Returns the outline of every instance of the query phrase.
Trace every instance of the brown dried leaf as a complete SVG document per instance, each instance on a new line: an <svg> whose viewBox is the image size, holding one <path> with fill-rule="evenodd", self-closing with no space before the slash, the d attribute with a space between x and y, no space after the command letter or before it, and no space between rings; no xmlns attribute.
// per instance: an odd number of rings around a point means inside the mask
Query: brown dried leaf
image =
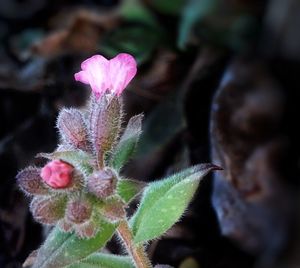
<svg viewBox="0 0 300 268"><path fill-rule="evenodd" d="M104 32L114 27L119 23L118 16L115 12L98 13L87 10L81 10L73 12L69 25L62 29L59 29L53 32L37 43L32 46L32 53L45 57L53 57L66 52L92 52L96 50L98 46L100 38Z"/></svg>

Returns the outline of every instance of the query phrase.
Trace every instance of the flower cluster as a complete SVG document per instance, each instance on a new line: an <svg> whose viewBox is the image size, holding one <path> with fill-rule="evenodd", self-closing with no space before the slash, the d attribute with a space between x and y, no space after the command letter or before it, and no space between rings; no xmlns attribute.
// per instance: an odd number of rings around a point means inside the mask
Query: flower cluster
<svg viewBox="0 0 300 268"><path fill-rule="evenodd" d="M117 222L126 216L125 209L128 200L118 193L118 186L121 181L119 171L133 150L126 144L125 151L120 149L128 138L140 134L141 124L141 116L134 117L129 123L122 136L120 136L122 119L122 101L120 95L136 73L136 64L134 58L127 54L119 54L115 58L108 60L99 55L94 56L82 63L82 71L74 75L76 80L90 84L93 92L90 101L88 110L84 112L76 109L63 109L58 116L57 125L60 135L61 143L53 153L38 155L50 160L43 168L31 167L26 168L17 175L18 184L23 191L32 197L30 209L35 219L44 224L57 224L65 231L75 231L79 237L93 237L101 228L101 221Z"/></svg>

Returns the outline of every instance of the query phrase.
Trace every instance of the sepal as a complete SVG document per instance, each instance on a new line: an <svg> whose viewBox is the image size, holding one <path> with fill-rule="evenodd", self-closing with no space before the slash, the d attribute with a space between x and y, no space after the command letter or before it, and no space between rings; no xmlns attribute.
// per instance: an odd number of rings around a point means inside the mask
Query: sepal
<svg viewBox="0 0 300 268"><path fill-rule="evenodd" d="M28 167L19 172L16 177L17 181L18 184L22 191L30 195L48 195L49 193L49 189L44 183L41 178L40 173L41 169L40 168L32 167Z"/></svg>
<svg viewBox="0 0 300 268"><path fill-rule="evenodd" d="M30 210L35 220L41 223L51 225L55 224L56 222L64 217L66 202L66 198L65 196L53 197L49 197L35 196L31 202L30 206Z"/></svg>

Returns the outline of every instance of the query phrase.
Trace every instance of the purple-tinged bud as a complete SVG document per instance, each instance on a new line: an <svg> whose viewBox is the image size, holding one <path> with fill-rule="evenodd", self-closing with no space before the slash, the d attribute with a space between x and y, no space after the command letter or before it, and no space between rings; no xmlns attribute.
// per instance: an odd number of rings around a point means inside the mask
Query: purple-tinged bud
<svg viewBox="0 0 300 268"><path fill-rule="evenodd" d="M104 95L97 101L95 97L91 99L90 109L89 124L91 139L95 152L97 155L98 161L103 161L103 158L106 152L110 151L115 143L120 133L122 120L122 103L119 97L115 97L108 99L108 96Z"/></svg>
<svg viewBox="0 0 300 268"><path fill-rule="evenodd" d="M65 232L69 232L72 231L73 227L73 224L66 220L67 219L63 219L59 221L58 224L59 228L63 231Z"/></svg>
<svg viewBox="0 0 300 268"><path fill-rule="evenodd" d="M59 220L64 217L64 213L66 204L66 198L64 197L35 197L32 201L30 205L30 210L35 220L41 223L50 225L54 224Z"/></svg>
<svg viewBox="0 0 300 268"><path fill-rule="evenodd" d="M76 233L79 237L84 239L85 238L91 238L95 236L98 231L98 229L96 225L91 221L88 222L80 225L76 225L75 228Z"/></svg>
<svg viewBox="0 0 300 268"><path fill-rule="evenodd" d="M79 200L72 200L67 204L66 213L67 220L71 222L76 224L80 224L85 222L90 219L92 211L92 208L90 203L85 200L81 200L77 199Z"/></svg>
<svg viewBox="0 0 300 268"><path fill-rule="evenodd" d="M109 169L104 169L106 170L102 170L94 172L88 179L87 185L88 191L96 196L101 199L104 199L114 194L116 188L117 180L117 179L113 171Z"/></svg>
<svg viewBox="0 0 300 268"><path fill-rule="evenodd" d="M74 147L82 150L87 151L89 150L88 137L86 126L83 115L82 115L80 111L75 109L63 109L59 114L57 121L57 127L59 130L62 138L65 143L74 146Z"/></svg>
<svg viewBox="0 0 300 268"><path fill-rule="evenodd" d="M109 221L113 223L117 222L125 218L126 216L125 205L121 200L114 198L111 199L106 202L105 203L101 209L100 213Z"/></svg>
<svg viewBox="0 0 300 268"><path fill-rule="evenodd" d="M43 182L41 177L40 174L41 170L38 168L33 167L29 167L19 172L16 177L18 185L25 193L33 195L45 195L49 194L49 190Z"/></svg>

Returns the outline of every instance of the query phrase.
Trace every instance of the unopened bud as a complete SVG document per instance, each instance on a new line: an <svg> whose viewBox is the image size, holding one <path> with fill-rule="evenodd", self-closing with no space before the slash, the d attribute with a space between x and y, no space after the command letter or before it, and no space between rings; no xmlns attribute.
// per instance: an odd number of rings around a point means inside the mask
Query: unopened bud
<svg viewBox="0 0 300 268"><path fill-rule="evenodd" d="M57 121L57 127L59 130L62 138L64 142L73 146L76 148L87 151L89 149L87 136L87 131L83 116L80 111L79 111L75 109L63 109L59 114Z"/></svg>
<svg viewBox="0 0 300 268"><path fill-rule="evenodd" d="M72 223L69 222L65 219L63 219L59 221L58 224L59 228L65 232L69 232L71 231L73 227Z"/></svg>
<svg viewBox="0 0 300 268"><path fill-rule="evenodd" d="M90 111L89 125L91 136L91 140L96 154L104 155L107 151L111 150L119 135L121 129L122 113L122 105L121 101L118 97L114 97L108 100L106 95L105 94L97 101L95 97L91 100Z"/></svg>
<svg viewBox="0 0 300 268"><path fill-rule="evenodd" d="M60 219L64 217L64 212L66 203L66 199L63 197L53 197L55 198L47 197L35 197L32 201L30 205L30 209L35 220L41 223L46 224L54 224Z"/></svg>
<svg viewBox="0 0 300 268"><path fill-rule="evenodd" d="M96 196L101 199L104 199L112 195L113 195L114 192L116 188L117 179L116 179L115 175L112 170L108 169L104 170L100 170L95 172L89 177L87 185L88 191L92 193Z"/></svg>
<svg viewBox="0 0 300 268"><path fill-rule="evenodd" d="M101 209L101 214L109 221L115 223L113 222L117 222L125 218L126 214L125 208L125 204L120 200L116 199L112 199L105 203Z"/></svg>
<svg viewBox="0 0 300 268"><path fill-rule="evenodd" d="M76 225L75 230L77 235L81 238L91 238L95 236L98 231L98 229L96 225L91 221L88 222L80 225Z"/></svg>
<svg viewBox="0 0 300 268"><path fill-rule="evenodd" d="M89 220L92 212L92 208L90 204L85 200L72 200L68 203L66 211L66 216L69 221L73 223L79 224Z"/></svg>
<svg viewBox="0 0 300 268"><path fill-rule="evenodd" d="M43 182L41 177L40 174L40 169L33 167L29 167L19 172L16 177L19 187L26 193L33 195L46 195L50 192L49 191Z"/></svg>
<svg viewBox="0 0 300 268"><path fill-rule="evenodd" d="M44 182L54 189L67 188L71 183L72 179L72 175L74 168L69 164L63 161L59 160L53 160L47 164L43 167L40 174Z"/></svg>

